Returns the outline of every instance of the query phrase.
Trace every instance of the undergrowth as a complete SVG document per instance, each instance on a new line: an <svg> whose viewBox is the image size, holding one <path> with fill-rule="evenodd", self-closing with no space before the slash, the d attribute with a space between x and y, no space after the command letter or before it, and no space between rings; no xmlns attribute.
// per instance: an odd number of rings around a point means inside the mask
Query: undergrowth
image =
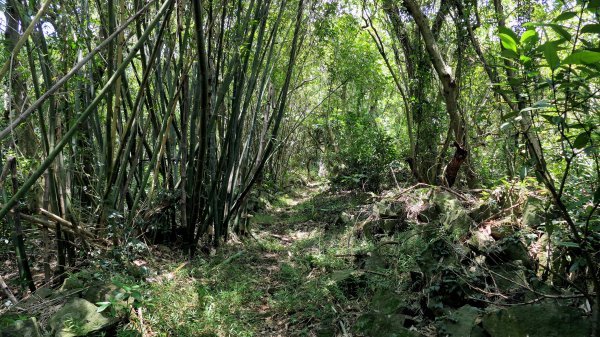
<svg viewBox="0 0 600 337"><path fill-rule="evenodd" d="M328 194L320 187L307 194L297 191L279 196L271 205L271 211L254 215L253 237L240 242L230 243L212 256L201 256L179 268L182 262L175 256L169 264L160 266L166 271L171 271L144 285L148 300L143 317L146 331L157 336L266 336L274 335L297 336L312 336L316 333L349 329L370 298L379 289L396 287L394 280L379 273L365 274L367 282L356 290L349 290L347 285L336 282L337 273L358 269L361 259L373 253L403 257L395 245L378 247L365 239L357 239L352 226L335 225L336 216L344 210L357 207L368 199L368 194ZM399 258L396 263L407 268L414 263L407 258ZM130 329L140 324L135 319L122 329Z"/></svg>

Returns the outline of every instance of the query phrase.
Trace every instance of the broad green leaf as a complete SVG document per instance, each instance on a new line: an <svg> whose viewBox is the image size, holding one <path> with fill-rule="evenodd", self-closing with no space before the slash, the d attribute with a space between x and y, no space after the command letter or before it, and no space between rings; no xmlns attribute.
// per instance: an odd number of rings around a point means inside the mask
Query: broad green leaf
<svg viewBox="0 0 600 337"><path fill-rule="evenodd" d="M570 41L572 37L571 34L567 31L565 27L557 24L548 24L555 32L568 41Z"/></svg>
<svg viewBox="0 0 600 337"><path fill-rule="evenodd" d="M509 49L503 49L501 52L501 56L502 56L509 59L519 59L519 55L514 51Z"/></svg>
<svg viewBox="0 0 600 337"><path fill-rule="evenodd" d="M505 34L512 38L512 40L516 43L519 39L517 34L510 29L506 27L499 27L498 30L499 34Z"/></svg>
<svg viewBox="0 0 600 337"><path fill-rule="evenodd" d="M591 51L587 50L583 50L574 53L565 58L562 63L565 64L579 64L581 65L592 64L600 62L600 52Z"/></svg>
<svg viewBox="0 0 600 337"><path fill-rule="evenodd" d="M553 43L546 43L543 48L544 56L548 64L552 70L556 70L560 65L560 60L557 54L556 48L555 47Z"/></svg>
<svg viewBox="0 0 600 337"><path fill-rule="evenodd" d="M530 30L526 30L522 35L520 39L520 44L523 44L530 40L530 39L535 38L537 37L537 33L535 29L528 29Z"/></svg>
<svg viewBox="0 0 600 337"><path fill-rule="evenodd" d="M516 53L517 53L517 44L515 39L509 35L508 34L500 33L499 35L503 47Z"/></svg>
<svg viewBox="0 0 600 337"><path fill-rule="evenodd" d="M588 3L587 9L590 10L600 8L600 0L590 0Z"/></svg>
<svg viewBox="0 0 600 337"><path fill-rule="evenodd" d="M565 27L558 24L550 23L533 22L529 22L522 25L525 27L550 27L558 34L563 38L568 41L570 41L572 37Z"/></svg>
<svg viewBox="0 0 600 337"><path fill-rule="evenodd" d="M566 42L566 40L564 39L558 39L560 40L556 40L548 41L544 43L539 45L535 50L537 52L543 53L545 48L546 44L552 44L557 52L562 50L566 50L567 48L561 46L562 44Z"/></svg>
<svg viewBox="0 0 600 337"><path fill-rule="evenodd" d="M594 194L594 196L593 200L595 204L600 203L600 187L599 187Z"/></svg>
<svg viewBox="0 0 600 337"><path fill-rule="evenodd" d="M596 78L600 77L600 72L597 71L593 69L586 67L582 68L581 69L582 73L585 73L588 77L590 79Z"/></svg>
<svg viewBox="0 0 600 337"><path fill-rule="evenodd" d="M581 33L595 33L600 34L600 24L590 24L583 26L582 30L581 28Z"/></svg>
<svg viewBox="0 0 600 337"><path fill-rule="evenodd" d="M581 149L585 147L588 143L590 139L590 136L588 132L581 132L576 138L573 144L573 147L579 149Z"/></svg>
<svg viewBox="0 0 600 337"><path fill-rule="evenodd" d="M142 300L142 296L140 292L136 290L131 292L131 297L135 299L136 300L140 301Z"/></svg>
<svg viewBox="0 0 600 337"><path fill-rule="evenodd" d="M546 114L542 114L540 115L550 123L552 124L556 124L554 122L554 117L555 116Z"/></svg>
<svg viewBox="0 0 600 337"><path fill-rule="evenodd" d="M522 63L525 64L526 64L531 61L531 58L527 56L523 55L522 54L519 58Z"/></svg>
<svg viewBox="0 0 600 337"><path fill-rule="evenodd" d="M567 20L572 18L576 16L577 14L574 12L568 11L562 13L557 17L553 20L555 22Z"/></svg>

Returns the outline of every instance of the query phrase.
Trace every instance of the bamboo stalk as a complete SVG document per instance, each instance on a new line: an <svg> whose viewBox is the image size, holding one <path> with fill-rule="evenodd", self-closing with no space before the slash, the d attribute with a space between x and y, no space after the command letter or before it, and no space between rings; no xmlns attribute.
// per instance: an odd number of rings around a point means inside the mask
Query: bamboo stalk
<svg viewBox="0 0 600 337"><path fill-rule="evenodd" d="M53 162L56 157L61 153L63 148L67 145L72 137L78 132L79 126L87 119L100 103L106 94L119 77L123 74L126 68L146 41L164 13L172 7L173 0L167 0L159 10L156 16L150 23L141 38L139 39L123 62L107 82L104 87L86 109L73 124L71 128L55 146L37 170L27 179L23 185L4 206L0 211L0 218L4 217L9 211L27 193L31 187L43 173ZM32 104L31 109L36 104ZM1 132L0 139L2 138Z"/></svg>
<svg viewBox="0 0 600 337"><path fill-rule="evenodd" d="M87 238L94 239L97 237L90 232L71 222L64 219L59 216L48 211L40 207L39 211L45 216L51 220L69 228L73 232L83 239L83 238Z"/></svg>
<svg viewBox="0 0 600 337"><path fill-rule="evenodd" d="M16 211L13 215L13 224L14 226L12 234L13 243L15 248L20 275L23 281L26 281L28 288L33 293L36 289L29 265L29 260L26 252L24 240L23 230L22 230L20 214ZM16 165L16 159L12 156L8 161L7 165L10 169L12 177L11 176L13 193L17 191L18 187L18 183Z"/></svg>
<svg viewBox="0 0 600 337"><path fill-rule="evenodd" d="M17 126L23 122L48 99L72 77L101 50L107 45L122 31L132 22L144 12L153 2L149 2L146 6L131 17L112 34L94 49L84 58L79 62L65 75L60 79L40 97L34 102L20 115L12 120L11 124L7 126L4 130L0 131L0 140L9 135ZM143 38L142 42L146 40Z"/></svg>
<svg viewBox="0 0 600 337"><path fill-rule="evenodd" d="M9 299L13 304L17 304L18 302L18 301L5 282L1 274L0 277L0 287L7 296Z"/></svg>
<svg viewBox="0 0 600 337"><path fill-rule="evenodd" d="M106 249L109 244L107 240L99 238L88 232L87 234L79 233L74 232L71 228L66 228L64 227L60 229L64 232L67 232L71 234L80 236L82 239L89 239L91 244L100 249ZM42 228L46 228L50 230L56 230L56 225L50 221L43 219L38 218L27 214L19 213L22 219L38 226ZM102 241L103 245L96 243ZM83 238L81 235L85 235ZM87 235L92 235L91 237Z"/></svg>
<svg viewBox="0 0 600 337"><path fill-rule="evenodd" d="M4 77L10 68L10 64L14 62L13 58L14 59L23 45L27 41L28 37L31 33L35 27L37 23L53 1L51 0L47 0L42 6L25 31L21 36L11 53L11 57L7 59L0 71L0 78Z"/></svg>

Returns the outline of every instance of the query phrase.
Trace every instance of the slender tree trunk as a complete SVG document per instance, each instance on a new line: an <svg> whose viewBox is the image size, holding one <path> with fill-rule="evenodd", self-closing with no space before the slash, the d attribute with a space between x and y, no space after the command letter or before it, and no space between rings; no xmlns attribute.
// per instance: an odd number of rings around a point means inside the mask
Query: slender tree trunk
<svg viewBox="0 0 600 337"><path fill-rule="evenodd" d="M13 233L12 237L15 248L21 278L27 285L30 291L34 292L36 289L31 272L25 246L24 239L19 210L13 210ZM18 188L17 171L16 167L17 163L15 157L8 158L7 164L11 172L13 193L17 192Z"/></svg>
<svg viewBox="0 0 600 337"><path fill-rule="evenodd" d="M434 35L429 27L427 19L417 4L412 0L404 0L404 4L417 25L425 43L426 49L431 59L434 68L442 84L447 113L450 119L450 126L453 131L455 141L454 145L456 149L453 158L446 166L444 176L447 185L451 187L455 182L459 170L462 164L467 157L468 151L466 148L466 133L464 121L459 111L458 104L458 85L451 69L444 60L435 39Z"/></svg>

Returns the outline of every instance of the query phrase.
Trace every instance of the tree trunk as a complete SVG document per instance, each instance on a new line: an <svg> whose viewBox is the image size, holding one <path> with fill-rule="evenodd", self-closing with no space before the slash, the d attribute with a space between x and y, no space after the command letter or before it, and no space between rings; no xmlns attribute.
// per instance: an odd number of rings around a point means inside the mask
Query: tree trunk
<svg viewBox="0 0 600 337"><path fill-rule="evenodd" d="M418 26L424 41L426 49L430 57L434 68L442 84L443 90L443 94L446 106L446 110L449 116L450 122L450 126L453 132L456 150L452 159L446 166L445 173L445 181L447 185L451 187L455 182L460 168L469 153L466 147L466 133L464 121L458 109L458 85L450 67L447 65L442 56L432 31L429 27L427 19L417 4L412 0L404 0L404 4Z"/></svg>

